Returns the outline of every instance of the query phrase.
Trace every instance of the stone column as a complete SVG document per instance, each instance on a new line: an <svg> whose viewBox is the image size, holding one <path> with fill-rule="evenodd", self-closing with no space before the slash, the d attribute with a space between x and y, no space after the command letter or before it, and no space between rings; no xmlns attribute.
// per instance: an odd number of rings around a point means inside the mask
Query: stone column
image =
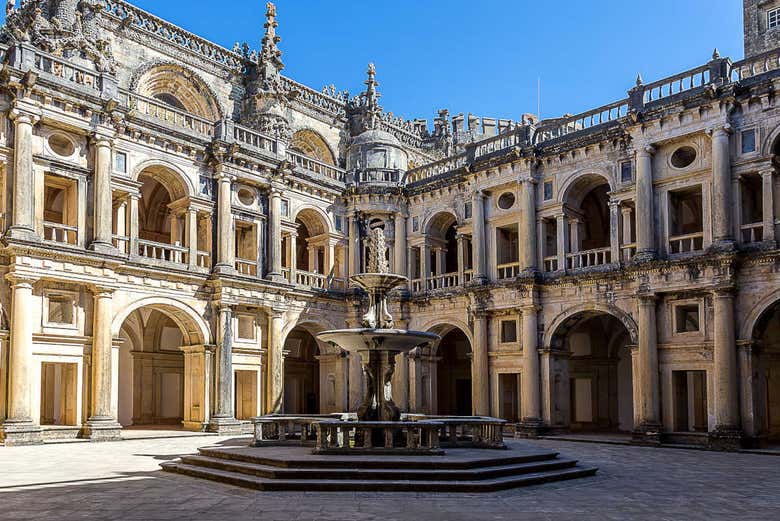
<svg viewBox="0 0 780 521"><path fill-rule="evenodd" d="M484 283L487 279L486 272L487 250L487 240L485 232L484 203L485 196L481 190L476 190L473 195L472 206L472 222L473 232L472 250L474 258L474 264L473 268L474 272L473 280L477 283Z"/></svg>
<svg viewBox="0 0 780 521"><path fill-rule="evenodd" d="M349 239L348 255L349 263L348 276L357 275L360 271L360 237L357 214L356 213L348 217L349 221L348 231Z"/></svg>
<svg viewBox="0 0 780 521"><path fill-rule="evenodd" d="M639 319L638 328L638 373L633 376L638 379L641 398L641 408L640 421L634 433L635 441L646 443L660 443L660 408L659 385L659 372L657 342L656 304L656 295L651 293L638 294Z"/></svg>
<svg viewBox="0 0 780 521"><path fill-rule="evenodd" d="M428 280L431 274L431 267L430 263L431 255L431 248L427 237L424 237L424 244L420 248L420 273L421 287L422 291L426 291L428 288Z"/></svg>
<svg viewBox="0 0 780 521"><path fill-rule="evenodd" d="M93 177L94 204L93 211L93 235L94 239L89 248L95 251L105 253L116 253L113 243L112 230L112 213L113 205L111 183L112 161L112 155L113 141L108 137L98 133L93 136L92 143L95 148L95 165Z"/></svg>
<svg viewBox="0 0 780 521"><path fill-rule="evenodd" d="M731 127L727 125L712 128L712 158L713 164L712 187L712 221L713 249L732 249L734 244L731 203L731 185L730 140Z"/></svg>
<svg viewBox="0 0 780 521"><path fill-rule="evenodd" d="M569 228L566 213L562 213L556 216L557 234L557 247L558 271L566 271L566 256L569 250Z"/></svg>
<svg viewBox="0 0 780 521"><path fill-rule="evenodd" d="M130 204L129 205L130 212L129 219L129 247L128 255L139 255L139 204L140 194L130 194L129 199Z"/></svg>
<svg viewBox="0 0 780 521"><path fill-rule="evenodd" d="M522 307L522 335L523 365L521 379L521 410L522 414L521 425L518 432L522 432L526 436L537 436L541 432L543 425L541 418L540 371L540 360L538 346L538 307L532 304Z"/></svg>
<svg viewBox="0 0 780 521"><path fill-rule="evenodd" d="M181 346L184 353L184 412L183 425L186 430L201 431L208 426L208 421L210 414L210 401L214 346L195 345L197 346Z"/></svg>
<svg viewBox="0 0 780 521"><path fill-rule="evenodd" d="M284 382L284 355L283 351L284 345L283 331L284 323L284 313L274 310L269 312L269 325L268 356L267 393L267 413L270 414L283 412Z"/></svg>
<svg viewBox="0 0 780 521"><path fill-rule="evenodd" d="M756 399L758 387L758 383L754 375L757 371L757 357L755 344L751 341L738 341L739 359L738 367L739 365L740 400L742 427L743 433L748 439L755 440L761 429L760 414L756 406Z"/></svg>
<svg viewBox="0 0 780 521"><path fill-rule="evenodd" d="M289 243L290 261L289 265L290 273L290 283L295 284L297 283L297 233L290 233L288 237Z"/></svg>
<svg viewBox="0 0 780 521"><path fill-rule="evenodd" d="M401 214L399 213L395 215L394 223L395 227L394 260L395 270L397 274L403 275L407 275L406 270L407 263L406 259L407 243L407 219Z"/></svg>
<svg viewBox="0 0 780 521"><path fill-rule="evenodd" d="M739 408L737 349L735 337L734 310L734 288L729 286L715 288L712 295L714 307L714 360L715 430L710 433L710 443L713 447L721 450L728 449L735 450L739 448L741 439L741 426Z"/></svg>
<svg viewBox="0 0 780 521"><path fill-rule="evenodd" d="M536 180L530 179L525 179L521 182L522 204L519 225L519 236L521 269L528 274L533 274L538 271L537 238L536 215Z"/></svg>
<svg viewBox="0 0 780 521"><path fill-rule="evenodd" d="M609 201L610 217L610 242L611 262L616 263L620 262L620 229L619 225L620 205L620 201Z"/></svg>
<svg viewBox="0 0 780 521"><path fill-rule="evenodd" d="M234 230L232 210L232 188L233 176L223 172L218 175L218 231L217 236L218 246L217 250L218 255L216 269L219 272L233 272L235 268Z"/></svg>
<svg viewBox="0 0 780 521"><path fill-rule="evenodd" d="M232 351L233 338L232 323L233 315L231 307L223 304L219 309L217 330L218 334L216 360L216 392L215 409L208 426L209 431L224 434L238 434L241 430L240 422L234 417L233 374Z"/></svg>
<svg viewBox="0 0 780 521"><path fill-rule="evenodd" d="M774 184L775 170L773 168L761 171L762 183L762 197L763 219L763 242L770 244L773 248L776 243L775 221L774 202Z"/></svg>
<svg viewBox="0 0 780 521"><path fill-rule="evenodd" d="M458 284L461 286L465 285L465 236L459 232L456 237L457 243L458 276Z"/></svg>
<svg viewBox="0 0 780 521"><path fill-rule="evenodd" d="M8 236L15 239L28 240L41 240L35 229L35 181L32 143L34 126L41 117L15 109L9 112L9 116L14 122L14 152L13 195L13 209L11 226L8 231Z"/></svg>
<svg viewBox="0 0 780 521"><path fill-rule="evenodd" d="M620 209L622 216L622 243L624 246L632 243L632 229L631 225L632 219L632 208L629 206L624 206ZM621 261L628 262L632 259L628 257L626 258L621 258Z"/></svg>
<svg viewBox="0 0 780 521"><path fill-rule="evenodd" d="M111 326L112 318L113 288L101 287L92 288L94 295L93 318L93 337L91 353L92 380L91 393L91 414L84 430L85 435L94 441L108 441L121 439L121 427L112 413L112 363L113 341Z"/></svg>
<svg viewBox="0 0 780 521"><path fill-rule="evenodd" d="M277 282L281 282L285 281L282 272L282 232L281 228L282 208L282 191L275 187L271 189L269 197L269 217L268 221L269 225L268 241L269 257L269 268L268 278L273 281Z"/></svg>
<svg viewBox="0 0 780 521"><path fill-rule="evenodd" d="M636 153L636 166L637 170L636 181L636 234L637 252L634 258L634 262L643 262L654 260L656 256L653 175L653 156L655 149L649 145L638 149Z"/></svg>
<svg viewBox="0 0 780 521"><path fill-rule="evenodd" d="M185 218L186 222L185 229L185 242L189 249L188 258L188 264L191 269L198 268L198 233L197 235L198 217L197 210L190 206L187 210Z"/></svg>
<svg viewBox="0 0 780 521"><path fill-rule="evenodd" d="M488 313L483 310L479 310L474 313L474 344L472 348L472 403L473 413L478 416L490 416L489 371L488 348Z"/></svg>
<svg viewBox="0 0 780 521"><path fill-rule="evenodd" d="M12 305L10 321L10 344L8 364L8 416L0 428L0 434L6 446L43 443L41 429L33 420L31 405L32 390L30 376L32 370L33 320L31 311L34 305L32 296L35 279L14 275L6 275L12 289Z"/></svg>

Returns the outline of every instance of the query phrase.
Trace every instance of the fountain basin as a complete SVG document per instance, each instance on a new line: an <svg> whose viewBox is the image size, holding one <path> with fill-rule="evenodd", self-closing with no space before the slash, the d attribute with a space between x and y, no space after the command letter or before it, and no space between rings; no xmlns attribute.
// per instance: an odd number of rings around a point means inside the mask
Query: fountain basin
<svg viewBox="0 0 780 521"><path fill-rule="evenodd" d="M353 353L359 353L371 351L392 353L396 354L409 352L416 347L438 341L440 337L437 334L396 329L379 329L359 328L351 329L324 331L315 336L321 341L337 345L347 351Z"/></svg>

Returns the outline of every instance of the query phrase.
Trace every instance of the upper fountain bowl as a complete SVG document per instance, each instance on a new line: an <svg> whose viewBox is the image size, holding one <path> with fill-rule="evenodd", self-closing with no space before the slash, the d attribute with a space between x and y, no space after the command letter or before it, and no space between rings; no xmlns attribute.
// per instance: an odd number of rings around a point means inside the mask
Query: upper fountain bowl
<svg viewBox="0 0 780 521"><path fill-rule="evenodd" d="M349 277L351 281L370 293L378 293L383 295L395 288L407 283L409 278L401 275L386 273L362 273Z"/></svg>

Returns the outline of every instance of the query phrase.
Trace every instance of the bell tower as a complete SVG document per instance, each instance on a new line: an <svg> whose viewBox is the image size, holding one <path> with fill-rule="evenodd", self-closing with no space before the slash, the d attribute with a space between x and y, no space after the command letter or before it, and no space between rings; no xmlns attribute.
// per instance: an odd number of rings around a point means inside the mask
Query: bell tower
<svg viewBox="0 0 780 521"><path fill-rule="evenodd" d="M749 58L771 50L780 47L780 0L743 0L744 10L744 47L745 57Z"/></svg>

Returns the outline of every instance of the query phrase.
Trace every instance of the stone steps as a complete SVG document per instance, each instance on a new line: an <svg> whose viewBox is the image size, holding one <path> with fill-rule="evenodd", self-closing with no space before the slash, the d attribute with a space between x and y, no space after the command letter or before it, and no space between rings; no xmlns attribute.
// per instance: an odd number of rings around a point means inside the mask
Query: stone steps
<svg viewBox="0 0 780 521"><path fill-rule="evenodd" d="M541 449L518 446L515 450L502 451L453 449L447 451L447 455L415 457L318 456L303 448L285 449L273 448L255 449L242 447L201 449L199 454L183 456L180 460L162 463L162 468L167 471L258 490L279 491L378 491L487 492L595 475L597 468L579 466L576 460L558 457L558 453Z"/></svg>

